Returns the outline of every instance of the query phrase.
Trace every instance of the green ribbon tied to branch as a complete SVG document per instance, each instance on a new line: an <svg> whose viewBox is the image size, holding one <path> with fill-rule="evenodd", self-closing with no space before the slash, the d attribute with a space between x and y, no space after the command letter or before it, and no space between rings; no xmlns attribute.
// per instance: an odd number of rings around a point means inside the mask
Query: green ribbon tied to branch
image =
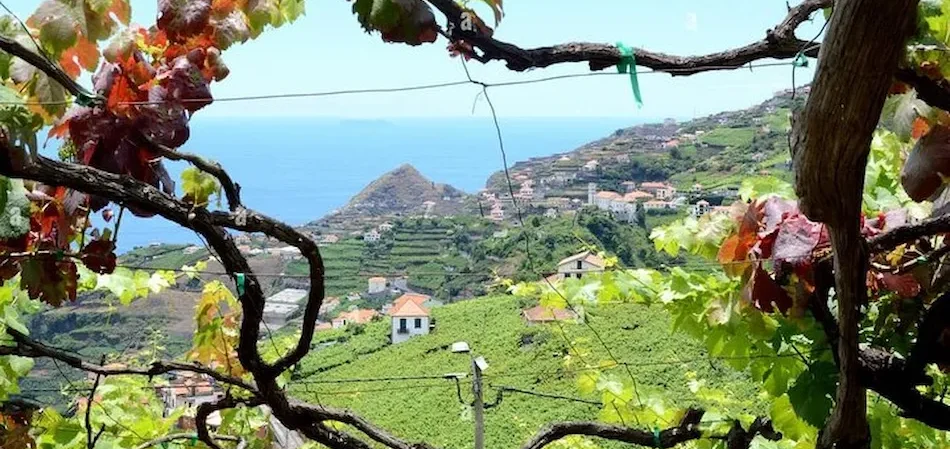
<svg viewBox="0 0 950 449"><path fill-rule="evenodd" d="M793 61L792 65L796 67L800 67L804 68L808 67L809 63L807 58L804 54L803 52L799 52L796 56L796 57Z"/></svg>
<svg viewBox="0 0 950 449"><path fill-rule="evenodd" d="M616 46L621 54L620 61L617 65L618 73L629 73L631 86L635 100L637 104L638 108L642 107L642 97L640 91L637 75L636 63L634 51L630 48L625 46L622 42L617 42Z"/></svg>
<svg viewBox="0 0 950 449"><path fill-rule="evenodd" d="M236 287L237 292L239 297L240 296L244 295L245 289L245 273L235 273Z"/></svg>

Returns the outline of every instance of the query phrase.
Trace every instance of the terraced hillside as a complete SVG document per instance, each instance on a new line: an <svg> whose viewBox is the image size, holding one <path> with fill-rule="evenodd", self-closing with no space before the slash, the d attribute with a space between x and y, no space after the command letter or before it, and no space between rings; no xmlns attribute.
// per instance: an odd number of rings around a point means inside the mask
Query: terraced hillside
<svg viewBox="0 0 950 449"><path fill-rule="evenodd" d="M433 308L436 325L434 332L396 345L389 345L389 324L385 320L319 334L319 338L289 387L293 395L309 400L352 409L373 422L410 441L425 441L438 447L461 449L472 446L472 425L469 408L459 402L453 380L432 379L378 382L333 383L334 379L379 377L434 376L470 370L468 355L451 353L448 346L457 341L467 341L477 355L484 356L490 365L485 374L487 403L497 400L498 390L503 386L578 398L577 367L567 368L564 363L569 341L590 351L583 358L593 364L608 358L587 327L579 324L549 325L526 325L520 311L531 304L511 296L495 296ZM634 305L619 305L595 311L589 322L600 332L611 336L612 350L620 362L635 362L630 368L643 392L651 388L663 388L670 397L689 397L687 373L706 380L710 386L727 389L732 397L754 397L756 391L746 375L705 357L701 346L681 334L671 334L669 317L662 310ZM520 446L547 422L598 418L599 405L505 392L499 405L486 411L486 447L509 448ZM462 383L462 400L471 401L469 377ZM626 375L623 369L613 370L616 375ZM582 397L597 403L599 397Z"/></svg>

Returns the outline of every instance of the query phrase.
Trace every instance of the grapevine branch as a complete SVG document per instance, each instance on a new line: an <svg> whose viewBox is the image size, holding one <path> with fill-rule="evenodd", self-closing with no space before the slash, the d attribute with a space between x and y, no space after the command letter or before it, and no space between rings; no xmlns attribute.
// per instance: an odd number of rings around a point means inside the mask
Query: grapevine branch
<svg viewBox="0 0 950 449"><path fill-rule="evenodd" d="M175 371L187 371L207 375L219 382L240 387L252 393L258 391L254 386L238 378L226 375L199 364L191 364L169 361L160 361L152 363L150 367L146 369L121 367L111 368L86 362L80 358L61 349L49 346L34 340L25 335L11 328L7 328L7 332L14 340L16 346L0 346L0 355L13 355L32 358L46 357L63 362L72 367L84 371L104 376L115 375L139 375L151 377Z"/></svg>
<svg viewBox="0 0 950 449"><path fill-rule="evenodd" d="M189 440L197 436L195 433L177 433L173 434L169 434L141 444L134 449L147 449L161 445L164 443L168 443L181 440ZM209 435L216 440L220 440L238 442L243 441L238 437L229 435L213 434Z"/></svg>
<svg viewBox="0 0 950 449"><path fill-rule="evenodd" d="M584 435L633 444L646 447L669 448L705 437L699 427L704 410L689 409L681 421L677 426L655 432L594 422L565 422L553 424L537 433L522 449L540 449L569 435ZM743 429L740 423L735 422L727 435L719 437L707 437L726 440L728 449L748 449L754 437L760 435L769 440L776 441L782 439L782 434L773 430L770 420L760 417L755 420L748 430Z"/></svg>
<svg viewBox="0 0 950 449"><path fill-rule="evenodd" d="M92 407L95 401L95 394L103 375L101 373L97 373L91 390L87 399L84 419L87 437L87 449L94 449L96 444L103 433L106 425L102 424L94 436L91 424L91 413ZM104 364L105 356L103 356L101 360L100 364Z"/></svg>
<svg viewBox="0 0 950 449"><path fill-rule="evenodd" d="M202 171L212 175L217 179L228 201L230 211L236 211L242 204L240 197L240 186L233 181L229 175L219 163L207 160L204 158L195 154L180 151L166 146L154 141L151 137L141 132L137 132L136 135L144 145L151 149L161 156L174 161L185 161L189 163Z"/></svg>
<svg viewBox="0 0 950 449"><path fill-rule="evenodd" d="M26 62L42 71L48 76L57 82L75 97L96 98L100 97L90 92L74 80L67 74L43 56L27 48L10 37L0 35L0 50L22 59Z"/></svg>
<svg viewBox="0 0 950 449"><path fill-rule="evenodd" d="M765 58L787 59L796 57L805 49L807 55L817 55L817 49L808 49L808 42L797 38L794 33L795 29L810 17L814 12L832 5L833 0L807 0L791 8L782 23L766 32L765 38L745 46L720 52L697 56L676 56L637 48L633 49L637 65L676 75L690 75L706 71L739 68L751 62ZM576 62L587 62L592 70L600 70L617 65L621 60L622 55L616 46L596 43L572 43L529 49L523 49L515 45L495 39L489 34L477 29L473 30L463 29L463 15L467 13L455 0L426 0L445 15L451 26L450 39L462 40L480 50L481 54L471 55L481 62L500 60L506 62L508 68L515 71L523 71L533 68L542 68L561 63Z"/></svg>

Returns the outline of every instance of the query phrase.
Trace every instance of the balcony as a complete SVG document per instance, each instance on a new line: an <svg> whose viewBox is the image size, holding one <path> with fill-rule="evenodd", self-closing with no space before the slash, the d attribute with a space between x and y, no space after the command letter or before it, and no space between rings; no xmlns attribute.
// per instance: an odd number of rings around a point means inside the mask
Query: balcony
<svg viewBox="0 0 950 449"><path fill-rule="evenodd" d="M409 333L409 329L404 327L401 327L397 329L397 333L400 334L407 334Z"/></svg>

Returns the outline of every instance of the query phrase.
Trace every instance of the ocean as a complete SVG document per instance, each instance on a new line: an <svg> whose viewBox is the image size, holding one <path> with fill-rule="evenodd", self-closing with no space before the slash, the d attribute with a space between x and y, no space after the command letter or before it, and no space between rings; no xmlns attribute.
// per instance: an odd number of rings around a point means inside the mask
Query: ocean
<svg viewBox="0 0 950 449"><path fill-rule="evenodd" d="M247 206L297 226L312 221L343 205L371 181L404 163L411 163L426 177L436 182L447 183L471 193L483 188L488 176L503 166L492 118L432 118L357 120L294 117L254 118L204 118L197 116L192 123L190 140L182 149L219 161L242 187L243 200ZM646 121L632 118L501 118L500 122L509 164L532 157L569 151L613 132ZM120 252L154 243L198 243L195 234L161 218L139 219L126 213L119 233L118 244ZM169 162L169 170L176 179L185 165Z"/></svg>

